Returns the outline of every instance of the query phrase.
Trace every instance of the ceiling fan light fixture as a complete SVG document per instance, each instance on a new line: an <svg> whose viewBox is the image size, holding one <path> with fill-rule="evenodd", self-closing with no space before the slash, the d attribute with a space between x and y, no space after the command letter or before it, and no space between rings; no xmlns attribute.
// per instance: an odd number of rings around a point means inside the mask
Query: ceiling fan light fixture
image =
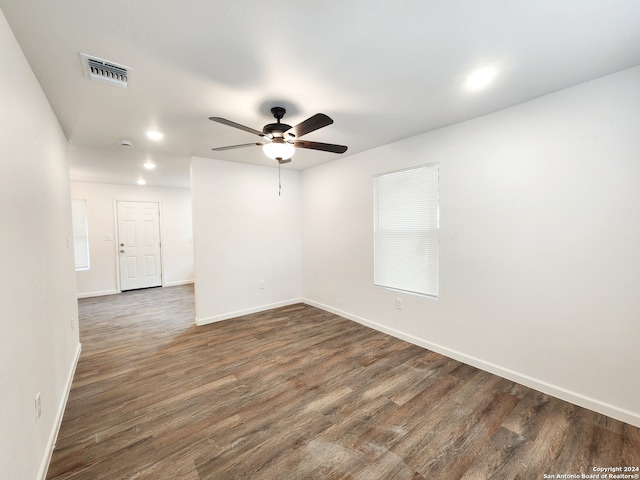
<svg viewBox="0 0 640 480"><path fill-rule="evenodd" d="M272 142L264 144L262 148L266 156L272 159L289 159L293 156L295 152L295 148L293 144L288 143L281 139L275 139Z"/></svg>

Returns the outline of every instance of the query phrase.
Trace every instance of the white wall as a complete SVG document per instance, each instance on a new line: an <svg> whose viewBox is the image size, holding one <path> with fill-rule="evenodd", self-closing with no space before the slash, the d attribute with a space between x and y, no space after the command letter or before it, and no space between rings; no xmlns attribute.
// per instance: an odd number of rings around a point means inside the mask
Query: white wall
<svg viewBox="0 0 640 480"><path fill-rule="evenodd" d="M282 170L282 196L278 196L278 169L274 168L192 157L191 182L195 260L196 323L203 324L300 301L301 285L300 214L300 184L298 171ZM260 289L260 281L264 281L264 288Z"/></svg>
<svg viewBox="0 0 640 480"><path fill-rule="evenodd" d="M0 218L2 228L0 243L0 359L0 477L4 479L28 479L43 478L65 403L80 347L78 335L67 157L65 137L36 79L28 65L2 13L0 13L0 54L4 74L0 76ZM42 412L40 419L36 421L34 404L37 392L41 394Z"/></svg>
<svg viewBox="0 0 640 480"><path fill-rule="evenodd" d="M189 189L173 188L160 188L77 182L71 182L72 198L87 199L90 260L90 270L77 272L78 297L85 297L118 293L117 254L117 235L115 205L115 200L159 202L161 211L161 231L163 270L163 286L169 286L193 282L193 252L191 218L191 198Z"/></svg>
<svg viewBox="0 0 640 480"><path fill-rule="evenodd" d="M640 347L640 149L640 66L559 92L522 105L304 171L302 177L303 296L312 303L535 388L640 426ZM372 284L372 175L435 161L440 161L441 230L440 235L440 298L436 300L386 290ZM395 297L404 298L404 310L395 309Z"/></svg>

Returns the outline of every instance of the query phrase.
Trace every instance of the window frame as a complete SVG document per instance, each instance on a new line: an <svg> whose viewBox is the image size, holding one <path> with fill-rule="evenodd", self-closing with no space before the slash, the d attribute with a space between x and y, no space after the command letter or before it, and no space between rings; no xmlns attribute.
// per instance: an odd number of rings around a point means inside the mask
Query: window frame
<svg viewBox="0 0 640 480"><path fill-rule="evenodd" d="M373 210L374 252L373 267L374 285L405 293L437 299L439 294L439 162L424 164L379 174L373 176ZM402 208L403 214L397 215L398 208ZM420 175L410 175L419 171Z"/></svg>

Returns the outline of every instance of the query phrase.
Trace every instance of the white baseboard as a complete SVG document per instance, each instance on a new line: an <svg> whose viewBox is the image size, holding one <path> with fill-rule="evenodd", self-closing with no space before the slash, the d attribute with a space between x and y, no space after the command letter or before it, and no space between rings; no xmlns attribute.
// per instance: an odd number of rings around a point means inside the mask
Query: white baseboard
<svg viewBox="0 0 640 480"><path fill-rule="evenodd" d="M194 280L193 279L191 280L186 280L170 282L167 282L162 286L167 287L177 286L181 285L194 284Z"/></svg>
<svg viewBox="0 0 640 480"><path fill-rule="evenodd" d="M54 423L40 467L37 478L39 480L45 480L45 479L55 446L63 418L76 369L80 356L82 348L81 344L78 344L74 360L73 360L66 382L66 386L63 397L58 406Z"/></svg>
<svg viewBox="0 0 640 480"><path fill-rule="evenodd" d="M288 300L265 305L258 306L214 316L202 318L196 318L194 323L199 326L213 323L249 314L256 313L294 304L304 302L299 298Z"/></svg>
<svg viewBox="0 0 640 480"><path fill-rule="evenodd" d="M640 414L598 400L578 393L491 363L463 353L402 332L338 309L307 299L302 299L304 303L338 315L384 333L443 355L520 384L563 400L635 426L640 428Z"/></svg>
<svg viewBox="0 0 640 480"><path fill-rule="evenodd" d="M77 296L78 299L83 298L97 297L100 296L112 295L120 293L118 290L109 290L105 291L101 291L84 293L78 293Z"/></svg>
<svg viewBox="0 0 640 480"><path fill-rule="evenodd" d="M100 296L115 295L121 293L119 290L107 290L103 291L90 292L82 293L78 293L77 296L78 299L83 298L99 297ZM168 282L162 285L164 287L169 287L182 285L193 284L195 280L184 280L182 281Z"/></svg>

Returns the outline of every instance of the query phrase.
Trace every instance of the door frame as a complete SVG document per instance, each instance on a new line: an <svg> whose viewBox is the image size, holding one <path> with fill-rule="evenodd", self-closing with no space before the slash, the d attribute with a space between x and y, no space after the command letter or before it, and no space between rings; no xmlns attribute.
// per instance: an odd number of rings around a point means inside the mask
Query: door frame
<svg viewBox="0 0 640 480"><path fill-rule="evenodd" d="M159 218L159 233L160 251L161 287L165 287L165 267L164 262L163 233L163 224L162 220L163 216L162 209L162 201L153 199L147 200L139 199L113 198L114 224L114 260L116 268L116 288L118 294L123 293L121 286L121 280L120 257L119 252L120 248L119 243L118 212L118 202L152 203L156 203L158 206Z"/></svg>

